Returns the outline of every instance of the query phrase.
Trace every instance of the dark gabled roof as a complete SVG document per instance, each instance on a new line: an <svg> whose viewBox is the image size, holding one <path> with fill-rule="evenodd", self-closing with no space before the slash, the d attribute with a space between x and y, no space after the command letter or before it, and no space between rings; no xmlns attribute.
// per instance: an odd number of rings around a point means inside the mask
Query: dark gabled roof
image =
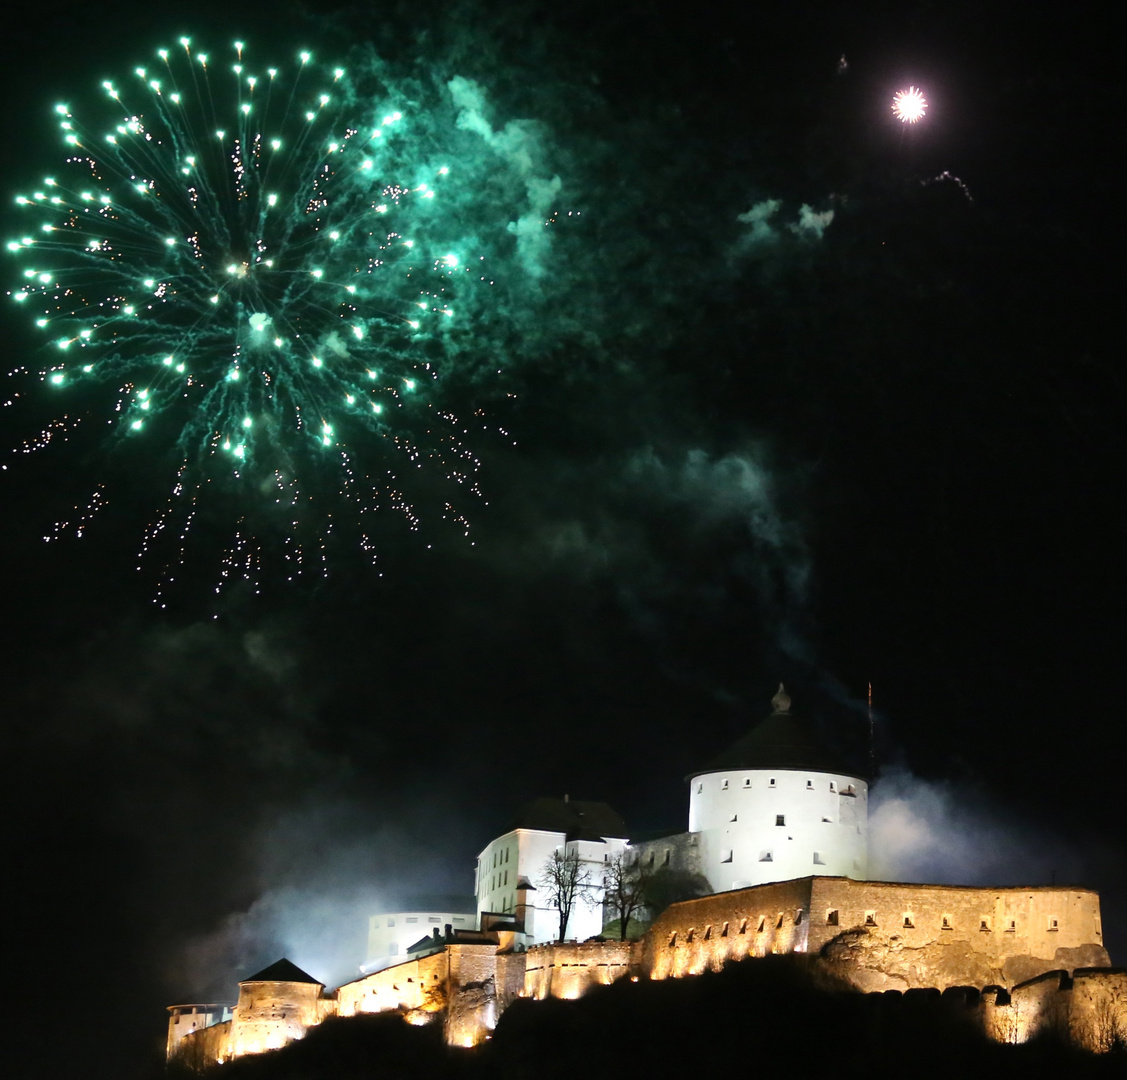
<svg viewBox="0 0 1127 1080"><path fill-rule="evenodd" d="M608 837L623 838L628 836L625 824L619 814L604 802L544 797L531 801L522 808L508 829L521 828L563 833L568 840L600 840Z"/></svg>
<svg viewBox="0 0 1127 1080"><path fill-rule="evenodd" d="M770 715L705 766L689 774L689 779L707 773L744 769L772 769L834 773L855 777L859 775L844 759L824 746L810 721L790 713L791 700L781 683L779 691L772 700L773 710Z"/></svg>
<svg viewBox="0 0 1127 1080"><path fill-rule="evenodd" d="M243 980L240 980L240 984L246 982L284 982L305 983L323 986L320 982L296 966L286 958L282 958L261 971Z"/></svg>

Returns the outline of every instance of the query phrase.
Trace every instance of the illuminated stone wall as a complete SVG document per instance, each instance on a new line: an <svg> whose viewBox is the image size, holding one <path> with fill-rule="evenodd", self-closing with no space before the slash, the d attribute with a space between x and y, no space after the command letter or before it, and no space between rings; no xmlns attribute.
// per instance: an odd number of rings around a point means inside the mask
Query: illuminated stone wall
<svg viewBox="0 0 1127 1080"><path fill-rule="evenodd" d="M321 985L315 983L276 981L240 982L239 998L233 1013L227 1056L236 1057L278 1048L293 1040L303 1037L307 1029L320 1023L327 1011L320 1004Z"/></svg>
<svg viewBox="0 0 1127 1080"><path fill-rule="evenodd" d="M400 1009L410 1021L421 1023L445 1007L448 988L448 958L444 950L416 960L411 960L382 970L341 986L336 992L338 1016L346 1016Z"/></svg>
<svg viewBox="0 0 1127 1080"><path fill-rule="evenodd" d="M641 964L642 972L652 979L697 975L707 970L717 970L727 961L771 954L807 951L812 879L805 878L712 895L673 905L657 919L644 939Z"/></svg>
<svg viewBox="0 0 1127 1080"><path fill-rule="evenodd" d="M1098 894L1089 890L1046 887L988 888L851 881L839 878L813 878L808 949L821 955L855 985L864 990L904 989L922 987L1014 985L1051 969L1110 966L1110 960L1102 942Z"/></svg>
<svg viewBox="0 0 1127 1080"><path fill-rule="evenodd" d="M640 951L640 942L600 941L553 943L534 947L525 954L523 996L539 1000L551 997L571 999L580 997L594 986L608 984L633 973L637 968L636 958Z"/></svg>
<svg viewBox="0 0 1127 1080"><path fill-rule="evenodd" d="M1054 968L1105 967L1111 963L1102 943L1098 894L1087 890L1052 888L993 889L869 882L817 877L735 890L673 905L656 921L646 939L642 969L651 978L679 977L717 969L726 961L773 953L806 952L823 957L845 979L864 990L1000 985L1010 986Z"/></svg>

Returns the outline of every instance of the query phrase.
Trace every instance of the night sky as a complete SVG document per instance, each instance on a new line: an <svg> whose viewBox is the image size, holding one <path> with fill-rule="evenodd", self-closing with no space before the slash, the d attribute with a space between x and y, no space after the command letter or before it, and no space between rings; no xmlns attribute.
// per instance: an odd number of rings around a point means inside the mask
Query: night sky
<svg viewBox="0 0 1127 1080"><path fill-rule="evenodd" d="M140 537L168 488L167 460L82 438L31 457L9 453L0 481L3 557L8 1018L23 1036L6 1040L7 1075L139 1076L160 1056L168 1002L232 998L235 980L284 955L332 986L362 962L367 916L399 893L472 891L473 858L527 799L562 794L609 801L638 833L685 828L686 776L765 715L778 682L863 773L875 763L870 876L979 884L1074 883L1100 889L1112 961L1127 961L1127 875L1117 802L1127 738L1121 719L1125 457L1118 176L1124 93L1111 18L1072 4L1048 15L971 3L690 5L662 17L653 3L571 4L280 5L268 15L238 16L241 5L56 7L6 36L4 171L10 195L34 183L62 157L50 110L56 99L101 108L95 90L186 32L219 48L241 35L264 57L310 47L328 60L365 41L398 72L439 88L458 75L483 89L494 128L523 131L564 215L541 252L543 276L521 284L516 260L476 358L447 365L441 387L452 407L488 415L469 540L429 513L413 533L390 511L375 526L378 570L345 547L301 582L215 588L224 525L202 514L173 604L153 605L153 574L135 570ZM72 493L105 479L112 503L82 538L42 543ZM27 314L5 304L5 370L43 360ZM925 121L907 130L890 113L894 91L919 85L931 103ZM32 434L6 408L0 455Z"/></svg>

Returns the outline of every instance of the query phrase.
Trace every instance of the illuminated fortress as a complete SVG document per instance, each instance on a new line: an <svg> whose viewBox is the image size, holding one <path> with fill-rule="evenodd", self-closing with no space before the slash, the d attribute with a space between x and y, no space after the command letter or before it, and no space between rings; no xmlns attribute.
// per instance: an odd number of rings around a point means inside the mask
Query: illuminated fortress
<svg viewBox="0 0 1127 1080"><path fill-rule="evenodd" d="M810 723L790 712L791 700L780 685L770 716L690 778L688 832L631 844L619 815L603 803L541 798L524 809L512 827L485 847L477 859L474 914L409 912L372 916L369 973L332 991L285 959L241 982L236 1006L180 1005L170 1007L168 1055L198 1066L281 1047L328 1017L395 1011L412 1023L442 1023L447 1043L469 1047L488 1037L508 1003L517 998L573 998L624 977L653 980L694 976L731 962L774 954L807 954L863 992L957 989L977 1009L982 1029L999 1041L1019 1042L1050 1026L1081 1046L1102 1051L1127 1035L1127 972L1112 968L1103 943L1099 898L1092 890L1070 887L985 888L867 881L868 784L821 745ZM638 942L603 940L605 866L620 855L643 872L666 867L708 884L709 894L668 906ZM564 931L543 885L546 866L560 857L573 859L592 881L588 904L576 904ZM407 942L388 938L402 929Z"/></svg>

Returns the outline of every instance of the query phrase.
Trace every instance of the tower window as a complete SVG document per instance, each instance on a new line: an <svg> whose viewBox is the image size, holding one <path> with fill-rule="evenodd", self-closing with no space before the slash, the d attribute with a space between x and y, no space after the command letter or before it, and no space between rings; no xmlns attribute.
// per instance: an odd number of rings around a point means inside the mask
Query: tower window
<svg viewBox="0 0 1127 1080"><path fill-rule="evenodd" d="M671 935L669 942L669 948L675 948L677 941L677 935L675 931Z"/></svg>
<svg viewBox="0 0 1127 1080"><path fill-rule="evenodd" d="M722 849L720 863L731 863L733 860L733 853L732 849Z"/></svg>
<svg viewBox="0 0 1127 1080"><path fill-rule="evenodd" d="M748 921L749 920L745 919L741 921L739 932L741 934L745 934L747 930Z"/></svg>
<svg viewBox="0 0 1127 1080"><path fill-rule="evenodd" d="M991 930L990 920L987 916L980 919L980 931L985 932L990 932Z"/></svg>
<svg viewBox="0 0 1127 1080"><path fill-rule="evenodd" d="M721 790L728 790L729 784L728 778L721 781Z"/></svg>
<svg viewBox="0 0 1127 1080"><path fill-rule="evenodd" d="M877 924L875 917L875 911L867 911L865 917L864 925L875 927Z"/></svg>
<svg viewBox="0 0 1127 1080"><path fill-rule="evenodd" d="M799 908L795 910L794 923L796 926L801 924L804 916L804 912L802 908Z"/></svg>
<svg viewBox="0 0 1127 1080"><path fill-rule="evenodd" d="M1057 918L1050 918L1048 925L1048 931L1052 932L1059 930L1059 923Z"/></svg>
<svg viewBox="0 0 1127 1080"><path fill-rule="evenodd" d="M729 922L724 922L720 935L722 937L727 937L729 932Z"/></svg>
<svg viewBox="0 0 1127 1080"><path fill-rule="evenodd" d="M839 925L839 913L837 909L829 909L826 914L826 925L835 926Z"/></svg>
<svg viewBox="0 0 1127 1080"><path fill-rule="evenodd" d="M757 929L757 933L763 933L765 929L765 916L761 916L759 919Z"/></svg>
<svg viewBox="0 0 1127 1080"><path fill-rule="evenodd" d="M729 818L730 822L736 822L738 819L738 815L734 814Z"/></svg>
<svg viewBox="0 0 1127 1080"><path fill-rule="evenodd" d="M814 784L812 779L808 779L806 783L806 790L814 790Z"/></svg>
<svg viewBox="0 0 1127 1080"><path fill-rule="evenodd" d="M776 826L785 826L785 815L780 814L776 816L776 820L775 822Z"/></svg>
<svg viewBox="0 0 1127 1080"><path fill-rule="evenodd" d="M759 862L773 862L772 852L769 850L762 850L759 855Z"/></svg>
<svg viewBox="0 0 1127 1080"><path fill-rule="evenodd" d="M813 854L813 864L822 866L826 865L825 859L823 853L815 851Z"/></svg>
<svg viewBox="0 0 1127 1080"><path fill-rule="evenodd" d="M785 916L784 912L779 912L777 918L776 925L776 929L781 929L783 925Z"/></svg>
<svg viewBox="0 0 1127 1080"><path fill-rule="evenodd" d="M700 794L703 792L703 783L698 783L697 793Z"/></svg>
<svg viewBox="0 0 1127 1080"><path fill-rule="evenodd" d="M836 792L836 783L832 781L829 784L829 789L831 793Z"/></svg>
<svg viewBox="0 0 1127 1080"><path fill-rule="evenodd" d="M773 777L769 779L769 787L773 788L776 787L776 778Z"/></svg>
<svg viewBox="0 0 1127 1080"><path fill-rule="evenodd" d="M706 929L704 936L704 940L707 941L711 939L712 933L712 928L710 924Z"/></svg>
<svg viewBox="0 0 1127 1080"><path fill-rule="evenodd" d="M909 929L914 927L913 917L912 913L909 912L904 914L903 919L903 927Z"/></svg>
<svg viewBox="0 0 1127 1080"><path fill-rule="evenodd" d="M1013 919L1009 919L1006 928L1006 932L1016 932L1016 921Z"/></svg>
<svg viewBox="0 0 1127 1080"><path fill-rule="evenodd" d="M941 929L946 930L953 930L953 925L951 916L945 914L942 916L941 923Z"/></svg>
<svg viewBox="0 0 1127 1080"><path fill-rule="evenodd" d="M751 789L751 778L745 778L742 786L746 789Z"/></svg>

